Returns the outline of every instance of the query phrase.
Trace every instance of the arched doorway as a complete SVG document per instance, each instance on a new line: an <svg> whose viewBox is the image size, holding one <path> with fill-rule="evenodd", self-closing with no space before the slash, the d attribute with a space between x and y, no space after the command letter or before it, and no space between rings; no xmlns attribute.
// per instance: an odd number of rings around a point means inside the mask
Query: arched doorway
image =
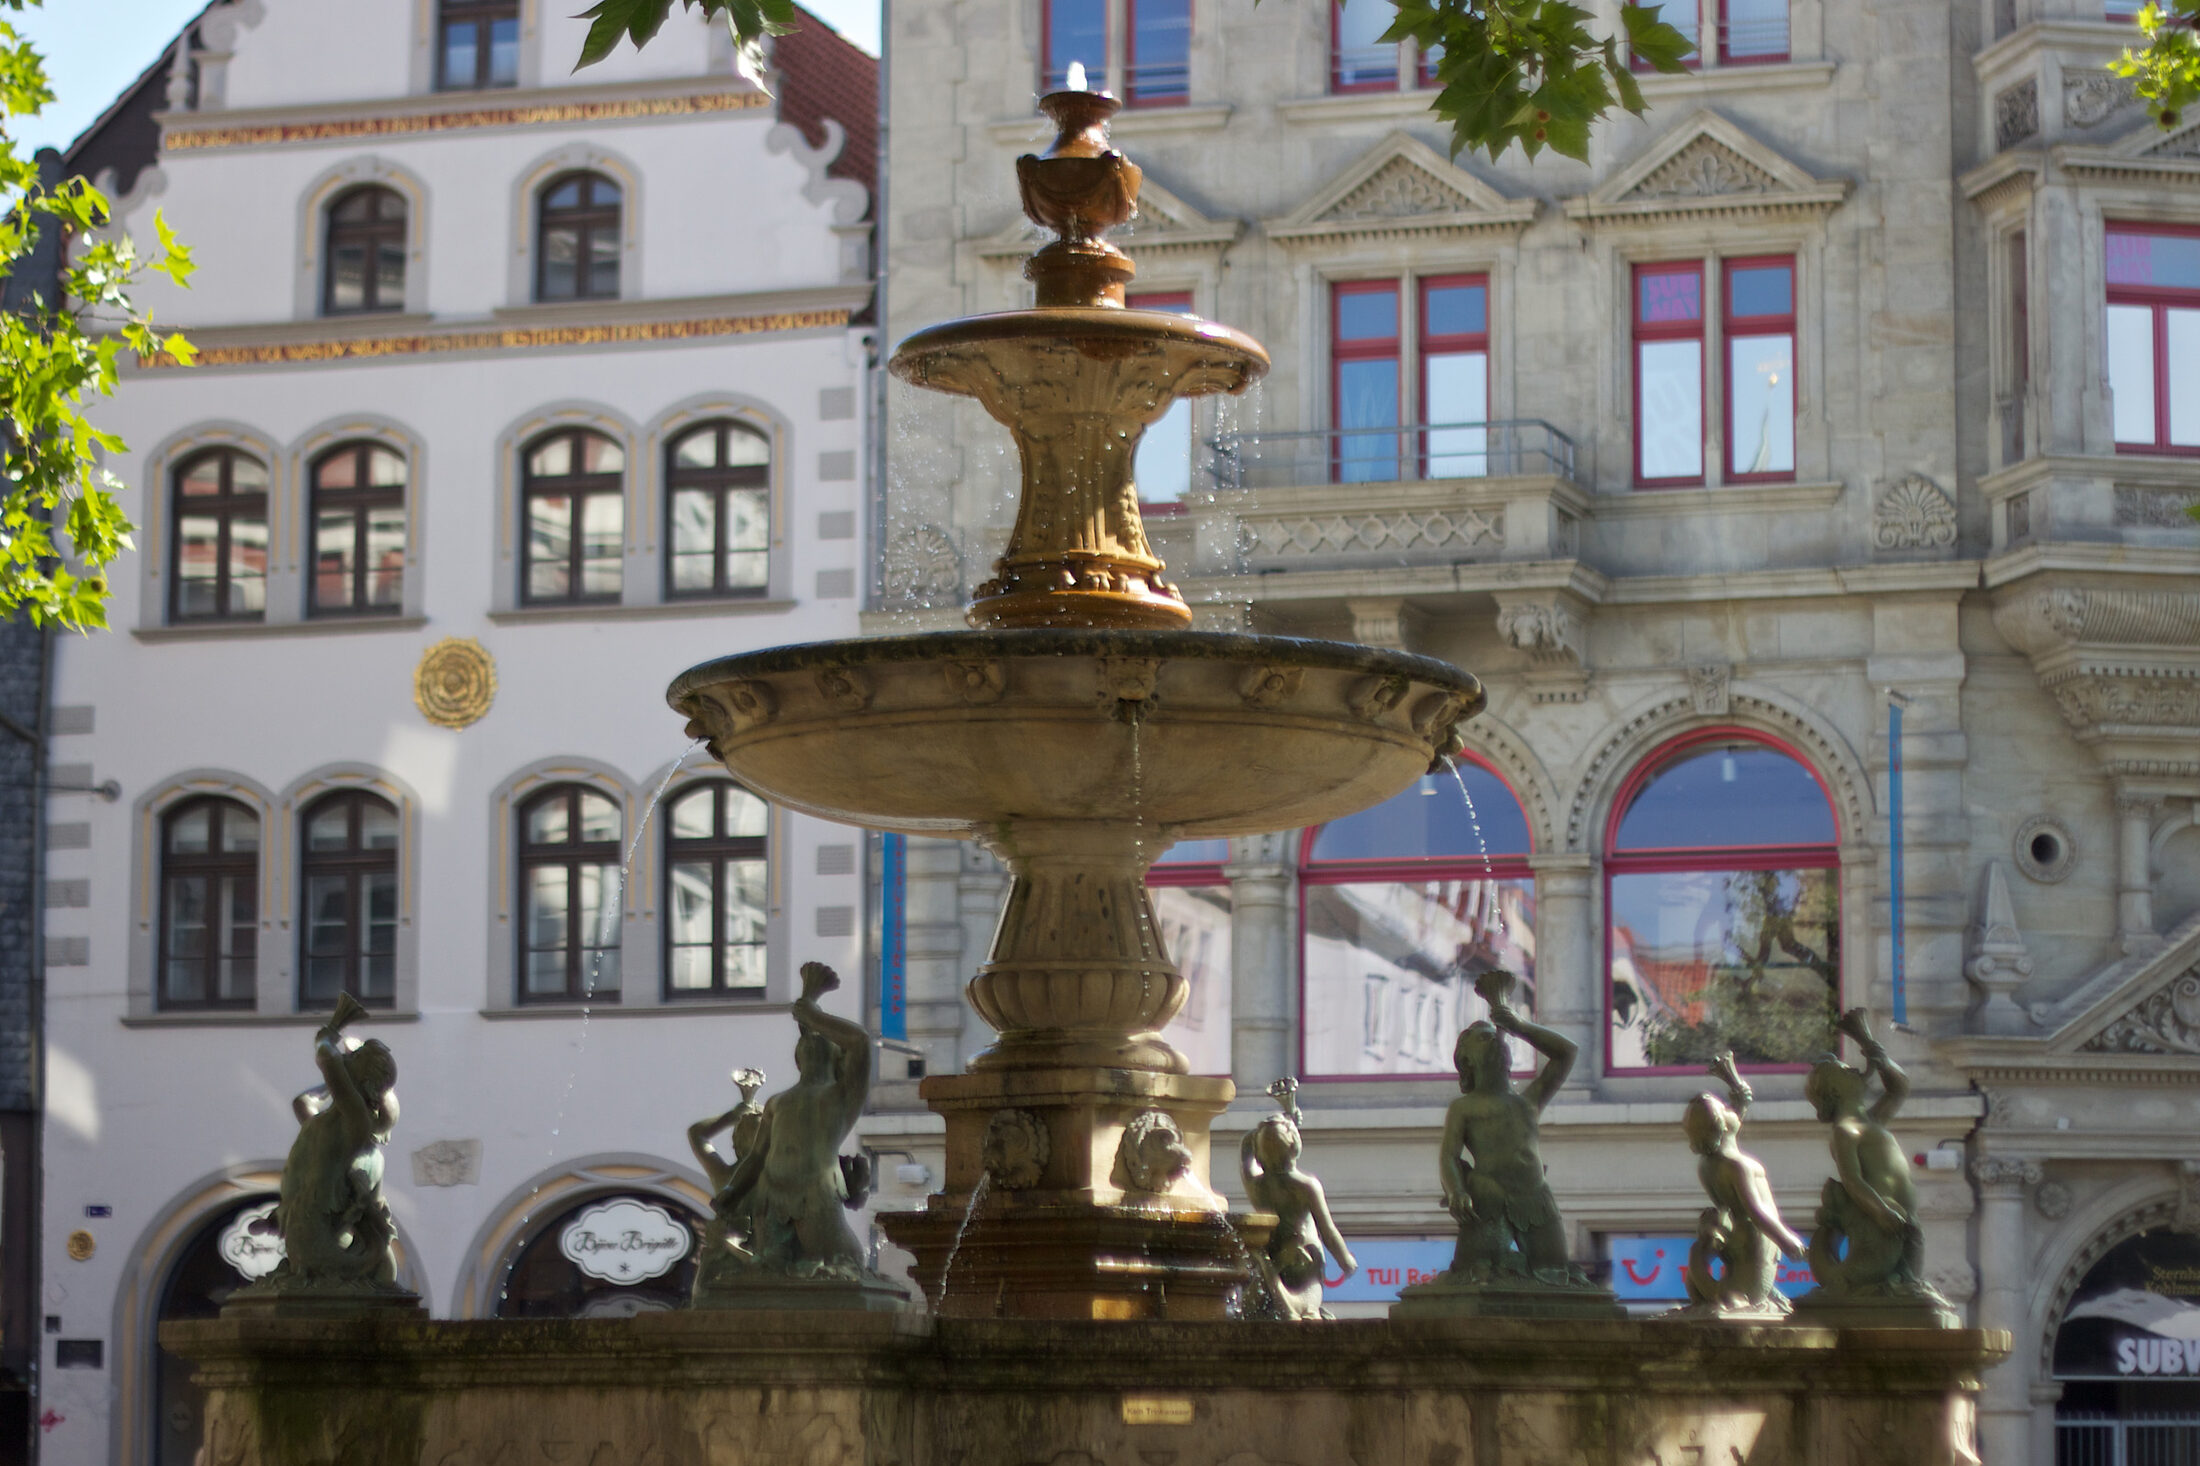
<svg viewBox="0 0 2200 1466"><path fill-rule="evenodd" d="M270 1271L283 1255L280 1238L252 1230L253 1223L269 1217L276 1203L273 1192L246 1196L214 1212L183 1246L161 1287L156 1314L157 1322L216 1317L230 1293ZM192 1380L192 1364L159 1343L155 1333L153 1390L153 1466L193 1466L202 1440L204 1393Z"/></svg>
<svg viewBox="0 0 2200 1466"><path fill-rule="evenodd" d="M2056 1466L2180 1466L2200 1460L2200 1237L2156 1224L2127 1237L2104 1251L2072 1292L2058 1322L2052 1350L2052 1373L2064 1387L2056 1411Z"/></svg>
<svg viewBox="0 0 2200 1466"><path fill-rule="evenodd" d="M583 1318L630 1317L640 1313L668 1311L684 1306L692 1289L705 1217L685 1203L650 1190L596 1192L548 1209L544 1218L525 1233L492 1300L492 1316L504 1318Z"/></svg>

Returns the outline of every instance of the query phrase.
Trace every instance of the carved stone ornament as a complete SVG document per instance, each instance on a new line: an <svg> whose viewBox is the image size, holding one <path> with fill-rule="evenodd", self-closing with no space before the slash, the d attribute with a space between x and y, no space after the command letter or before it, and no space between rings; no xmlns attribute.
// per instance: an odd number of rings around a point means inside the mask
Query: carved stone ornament
<svg viewBox="0 0 2200 1466"><path fill-rule="evenodd" d="M1874 543L1881 549L1940 549L1954 544L1957 533L1956 509L1946 494L1932 479L1911 473L1888 487L1874 506L1872 525Z"/></svg>
<svg viewBox="0 0 2200 1466"><path fill-rule="evenodd" d="M2134 79L2118 76L2105 70L2091 71L2065 70L2062 81L2064 117L2068 125L2081 128L2092 127L2137 102Z"/></svg>
<svg viewBox="0 0 2200 1466"><path fill-rule="evenodd" d="M469 638L446 638L427 648L415 670L414 699L423 716L436 725L460 730L481 719L492 706L497 686L494 662L482 645Z"/></svg>
<svg viewBox="0 0 2200 1466"><path fill-rule="evenodd" d="M1364 720L1373 721L1397 706L1409 690L1410 684L1405 677L1376 675L1363 679L1348 693L1347 706L1354 716Z"/></svg>
<svg viewBox="0 0 2200 1466"><path fill-rule="evenodd" d="M1721 664L1701 664L1687 669L1692 706L1699 715L1724 716L1729 710L1731 669Z"/></svg>
<svg viewBox="0 0 2200 1466"><path fill-rule="evenodd" d="M2019 1157L1995 1156L1982 1156L1972 1162L1971 1169L1982 1188L2024 1188L2038 1183L2042 1177L2042 1169L2037 1162Z"/></svg>
<svg viewBox="0 0 2200 1466"><path fill-rule="evenodd" d="M2110 1053L2178 1054L2200 1055L2200 967L2195 967L2149 996L2082 1045L2083 1051Z"/></svg>
<svg viewBox="0 0 2200 1466"><path fill-rule="evenodd" d="M844 713L859 712L868 707L872 696L870 680L861 670L852 668L825 668L817 671L815 681L821 697L836 711Z"/></svg>
<svg viewBox="0 0 2200 1466"><path fill-rule="evenodd" d="M883 557L887 593L892 600L921 604L950 603L960 599L962 580L961 556L954 540L945 530L928 523L911 528L893 540Z"/></svg>
<svg viewBox="0 0 2200 1466"><path fill-rule="evenodd" d="M483 1142L477 1139L457 1140L446 1139L433 1142L410 1153L415 1186L425 1187L450 1187L478 1184Z"/></svg>
<svg viewBox="0 0 2200 1466"><path fill-rule="evenodd" d="M2038 134L2040 124L2037 79L2027 79L1998 93L1994 101L1997 150L2006 149Z"/></svg>
<svg viewBox="0 0 2200 1466"><path fill-rule="evenodd" d="M2182 728L2200 725L2200 681L2172 676L2126 676L2079 674L2053 684L2052 690L2060 712L2071 727L2082 730L2108 724Z"/></svg>
<svg viewBox="0 0 2200 1466"><path fill-rule="evenodd" d="M1496 627L1510 645L1526 653L1539 665L1566 663L1577 664L1582 661L1583 628L1579 619L1563 601L1555 599L1548 601L1514 601L1501 606Z"/></svg>
<svg viewBox="0 0 2200 1466"><path fill-rule="evenodd" d="M1339 220L1409 217L1419 215L1451 213L1471 207L1471 201L1444 187L1427 172L1402 158L1391 161L1334 207L1327 217Z"/></svg>
<svg viewBox="0 0 2200 1466"><path fill-rule="evenodd" d="M2055 1180L2046 1180L2039 1184L2033 1194L2033 1206L2042 1217L2052 1221L2060 1220L2070 1212L2074 1203L2074 1197L2070 1187L2066 1183Z"/></svg>
<svg viewBox="0 0 2200 1466"><path fill-rule="evenodd" d="M975 706L998 702L1005 689L1005 669L997 659L948 661L941 664L944 676L951 690L967 704Z"/></svg>
<svg viewBox="0 0 2200 1466"><path fill-rule="evenodd" d="M1312 516L1300 514L1243 515L1240 526L1251 542L1250 552L1262 558L1285 559L1346 554L1420 552L1488 547L1493 554L1505 546L1503 509L1480 510L1463 505L1440 511L1401 510Z"/></svg>
<svg viewBox="0 0 2200 1466"><path fill-rule="evenodd" d="M1097 660L1098 696L1101 703L1145 702L1154 698L1161 663L1159 659L1144 658L1103 657Z"/></svg>
<svg viewBox="0 0 2200 1466"><path fill-rule="evenodd" d="M1776 187L1779 180L1712 138L1701 138L1651 173L1633 192L1638 197L1705 197L1721 195L1764 193Z"/></svg>
<svg viewBox="0 0 2200 1466"><path fill-rule="evenodd" d="M778 710L777 695L767 684L759 681L736 681L725 684L715 691L721 706L733 723L733 731L737 733L768 723L776 716Z"/></svg>
<svg viewBox="0 0 2200 1466"><path fill-rule="evenodd" d="M1163 1110L1146 1110L1133 1117L1126 1127L1118 1146L1114 1170L1115 1183L1127 1190L1161 1194L1189 1169L1193 1160L1175 1120Z"/></svg>
<svg viewBox="0 0 2200 1466"><path fill-rule="evenodd" d="M984 1170L993 1185L1008 1189L1025 1189L1037 1185L1050 1158L1051 1144L1048 1131L1030 1111L1012 1108L998 1111L990 1118L981 1142L981 1157Z"/></svg>
<svg viewBox="0 0 2200 1466"><path fill-rule="evenodd" d="M2185 491L2118 486L2114 492L2114 521L2120 527L2189 530L2200 529L2192 517L2193 511L2200 506L2200 495Z"/></svg>
<svg viewBox="0 0 2200 1466"><path fill-rule="evenodd" d="M1304 669L1299 667L1261 666L1251 670L1242 678L1238 689L1241 697L1248 706L1259 708L1273 707L1297 693L1304 681Z"/></svg>
<svg viewBox="0 0 2200 1466"><path fill-rule="evenodd" d="M1971 954L1964 973L1981 992L1975 1019L1977 1028L1992 1034L2020 1034L2030 1031L2029 1015L2015 1002L2015 992L2030 976L2034 967L2015 917L2013 904L2000 861L1988 862L1983 879L1979 918L1971 933Z"/></svg>

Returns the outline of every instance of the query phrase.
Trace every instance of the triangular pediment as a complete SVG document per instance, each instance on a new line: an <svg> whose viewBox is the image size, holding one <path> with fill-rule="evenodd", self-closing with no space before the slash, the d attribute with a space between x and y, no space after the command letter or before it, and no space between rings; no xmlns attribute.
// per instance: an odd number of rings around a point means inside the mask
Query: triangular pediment
<svg viewBox="0 0 2200 1466"><path fill-rule="evenodd" d="M2110 1054L2159 1057L2176 1056L2200 1059L2200 914L2174 927L2157 950L2126 957L2104 969L2044 1015L2054 1030L2046 1046L2050 1053L2068 1056Z"/></svg>
<svg viewBox="0 0 2200 1466"><path fill-rule="evenodd" d="M1832 209L1847 196L1848 180L1819 178L1716 113L1705 109L1690 116L1590 194L1568 201L1567 215L1585 221L1617 218L1818 212Z"/></svg>
<svg viewBox="0 0 2200 1466"><path fill-rule="evenodd" d="M1511 198L1403 131L1394 131L1323 189L1286 216L1265 223L1271 238L1288 242L1444 231L1519 230L1534 218L1537 200Z"/></svg>
<svg viewBox="0 0 2200 1466"><path fill-rule="evenodd" d="M2150 121L2112 145L2109 150L2127 158L2184 159L2200 158L2200 121L2189 122L2167 132Z"/></svg>
<svg viewBox="0 0 2200 1466"><path fill-rule="evenodd" d="M2116 180L2185 187L2200 183L2200 119L2166 131L2150 120L2143 120L2122 136L2105 144L2066 144L2050 150L2053 159L2074 175L2100 181Z"/></svg>
<svg viewBox="0 0 2200 1466"><path fill-rule="evenodd" d="M1127 225L1110 233L1109 240L1137 260L1164 252L1207 251L1219 253L1240 238L1246 225L1242 219L1209 217L1154 179L1150 170L1144 174L1135 216ZM979 243L979 254L988 259L1023 258L1045 243L1046 234L1020 216Z"/></svg>

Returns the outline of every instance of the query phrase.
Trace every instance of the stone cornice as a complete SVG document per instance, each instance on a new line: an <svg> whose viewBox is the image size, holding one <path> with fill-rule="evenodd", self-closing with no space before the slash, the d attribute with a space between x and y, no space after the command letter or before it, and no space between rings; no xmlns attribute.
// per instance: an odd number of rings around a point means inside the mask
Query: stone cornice
<svg viewBox="0 0 2200 1466"><path fill-rule="evenodd" d="M1974 72L1982 75L1996 73L2023 53L2050 48L2091 50L2111 57L2130 45L2134 30L2129 23L2067 19L2036 20L2016 29L1973 54Z"/></svg>
<svg viewBox="0 0 2200 1466"><path fill-rule="evenodd" d="M772 96L735 78L688 77L656 82L364 99L308 106L209 112L165 112L157 114L165 153L350 141L475 129L581 125L596 127L614 123L655 121L670 117L772 109Z"/></svg>
<svg viewBox="0 0 2200 1466"><path fill-rule="evenodd" d="M1743 484L1701 488L1630 490L1592 495L1589 510L1599 521L1697 514L1722 516L1757 513L1785 513L1830 508L1839 501L1845 486L1839 482L1813 482L1805 483Z"/></svg>

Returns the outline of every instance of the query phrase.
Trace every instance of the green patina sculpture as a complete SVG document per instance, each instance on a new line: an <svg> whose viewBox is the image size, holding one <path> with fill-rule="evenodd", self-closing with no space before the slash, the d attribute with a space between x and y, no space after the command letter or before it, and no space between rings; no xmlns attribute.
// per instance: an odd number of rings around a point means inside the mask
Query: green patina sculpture
<svg viewBox="0 0 2200 1466"><path fill-rule="evenodd" d="M331 1017L316 1033L313 1052L324 1082L295 1096L292 1110L301 1126L286 1158L273 1225L283 1239L285 1257L266 1278L239 1292L240 1297L322 1296L412 1298L396 1281L395 1229L382 1192L383 1150L398 1118L395 1057L380 1040L346 1040L342 1029L368 1012L353 996L344 994Z"/></svg>
<svg viewBox="0 0 2200 1466"><path fill-rule="evenodd" d="M1861 1048L1867 1065L1860 1071L1828 1053L1815 1062L1804 1090L1820 1120L1832 1124L1831 1149L1838 1174L1825 1184L1807 1254L1819 1286L1796 1302L1805 1311L1856 1306L1885 1309L1889 1304L1919 1312L1921 1321L1953 1326L1958 1321L1944 1299L1923 1280L1923 1232L1916 1216L1916 1192L1907 1155L1888 1127L1909 1092L1908 1077L1873 1036L1864 1009L1854 1007L1843 1014L1837 1026ZM1870 1077L1878 1075L1881 1095L1867 1110L1864 1100Z"/></svg>
<svg viewBox="0 0 2200 1466"><path fill-rule="evenodd" d="M1801 1260L1805 1244L1783 1222L1762 1163L1739 1148L1738 1134L1754 1093L1738 1072L1732 1051L1721 1052L1707 1070L1726 1084L1732 1104L1711 1093L1699 1093L1686 1107L1682 1125L1692 1151L1699 1156L1698 1177L1713 1205L1703 1210L1685 1278L1692 1305L1680 1311L1738 1317L1779 1317L1791 1306L1775 1286L1780 1255Z"/></svg>
<svg viewBox="0 0 2200 1466"><path fill-rule="evenodd" d="M753 1097L767 1080L762 1070L746 1067L732 1071L731 1077L740 1094L740 1102L722 1114L693 1123L688 1130L689 1146L712 1186L713 1215L704 1230L694 1288L697 1295L708 1292L751 1256L743 1242L753 1230L752 1205L733 1205L724 1195L741 1159L756 1147L764 1110ZM732 1159L723 1158L711 1144L711 1137L728 1131Z"/></svg>
<svg viewBox="0 0 2200 1466"><path fill-rule="evenodd" d="M1301 1115L1294 1099L1298 1081L1287 1077L1271 1085L1268 1092L1282 1104L1280 1112L1263 1118L1241 1141L1241 1173L1249 1202L1257 1210L1274 1214L1279 1219L1258 1259L1270 1315L1291 1320L1331 1317L1322 1304L1324 1248L1347 1278L1358 1266L1332 1219L1321 1182L1297 1167L1303 1144L1299 1128Z"/></svg>

